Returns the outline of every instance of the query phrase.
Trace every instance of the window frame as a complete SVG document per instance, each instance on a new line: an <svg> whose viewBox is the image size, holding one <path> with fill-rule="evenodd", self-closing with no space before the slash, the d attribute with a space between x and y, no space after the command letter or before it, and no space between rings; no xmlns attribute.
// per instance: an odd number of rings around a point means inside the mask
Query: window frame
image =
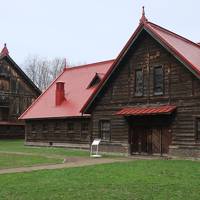
<svg viewBox="0 0 200 200"><path fill-rule="evenodd" d="M142 97L144 94L144 76L143 69L141 68L136 68L134 72L135 72L134 80L135 79L134 81L135 83L134 91L135 89L134 94L137 98L138 97ZM137 76L137 71L141 71L142 75L142 93L141 94L137 92L136 87L137 89L137 80L136 82L137 78L136 79Z"/></svg>
<svg viewBox="0 0 200 200"><path fill-rule="evenodd" d="M32 124L31 127L31 132L34 133L36 132L37 128L36 129L36 124Z"/></svg>
<svg viewBox="0 0 200 200"><path fill-rule="evenodd" d="M88 132L89 130L89 122L82 122L81 125L81 131L84 132ZM84 125L86 125L87 124L86 128L87 126L86 130ZM83 129L83 127L84 127L84 128Z"/></svg>
<svg viewBox="0 0 200 200"><path fill-rule="evenodd" d="M55 121L53 125L53 128L54 132L59 132L61 128L59 121Z"/></svg>
<svg viewBox="0 0 200 200"><path fill-rule="evenodd" d="M44 132L48 132L48 123L44 123L46 122L42 123L42 131Z"/></svg>
<svg viewBox="0 0 200 200"><path fill-rule="evenodd" d="M107 119L103 119L99 120L99 136L103 142L104 141L110 142L111 140L111 120ZM105 138L107 137L103 138L103 136L102 123L106 123L104 122L109 122L109 127L110 125L109 130L110 131L103 131L106 132L109 134L109 138Z"/></svg>
<svg viewBox="0 0 200 200"><path fill-rule="evenodd" d="M74 122L67 122L67 131L72 132L73 132L75 128L74 127ZM71 124L72 126L72 128L68 128L70 127Z"/></svg>
<svg viewBox="0 0 200 200"><path fill-rule="evenodd" d="M163 65L157 65L153 67L153 94L156 96L160 96L164 95L165 89L164 90L165 86L164 81L165 74L164 73L164 69ZM156 89L156 74L155 76L156 69L157 69L160 68L162 69L162 92L157 92Z"/></svg>

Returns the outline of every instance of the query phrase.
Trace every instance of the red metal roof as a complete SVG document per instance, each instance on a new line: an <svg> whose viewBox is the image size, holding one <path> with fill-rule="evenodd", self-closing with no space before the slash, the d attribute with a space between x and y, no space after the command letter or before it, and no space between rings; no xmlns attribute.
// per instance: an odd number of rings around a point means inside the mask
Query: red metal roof
<svg viewBox="0 0 200 200"><path fill-rule="evenodd" d="M149 107L136 107L128 108L124 108L116 113L117 115L130 116L139 116L150 115L167 114L171 114L176 108L176 106L168 105L163 105L165 106Z"/></svg>
<svg viewBox="0 0 200 200"><path fill-rule="evenodd" d="M82 113L86 113L88 108L95 99L98 94L109 79L111 75L115 70L129 49L134 43L137 38L142 31L142 30L146 30L149 33L160 43L178 59L187 66L187 68L191 70L194 74L200 77L200 45L197 44L187 39L168 30L153 23L149 22L143 13L141 20L139 25L133 34L124 47L115 60L111 67L107 73L104 77L102 81L98 86L94 92L90 97L81 110Z"/></svg>
<svg viewBox="0 0 200 200"><path fill-rule="evenodd" d="M200 46L197 44L191 41L164 28L150 22L146 22L146 27L150 28L157 36L158 38L162 40L162 42L174 52L181 60L187 64L200 75Z"/></svg>
<svg viewBox="0 0 200 200"><path fill-rule="evenodd" d="M21 115L19 119L26 119L47 118L51 118L72 117L76 117L81 116L80 110L84 104L90 96L94 91L96 87L86 88L97 73L105 74L108 70L112 64L114 60L110 60L108 61L101 62L70 68L66 68L61 74L49 87L46 91L42 93L30 107ZM55 101L55 97L56 83L59 82L65 82L65 101L60 105L56 107Z"/></svg>

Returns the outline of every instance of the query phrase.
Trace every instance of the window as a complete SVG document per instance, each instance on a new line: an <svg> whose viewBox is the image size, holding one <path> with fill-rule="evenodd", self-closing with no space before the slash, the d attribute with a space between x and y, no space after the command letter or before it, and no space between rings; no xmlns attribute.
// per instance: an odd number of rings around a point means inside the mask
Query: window
<svg viewBox="0 0 200 200"><path fill-rule="evenodd" d="M108 120L101 120L99 123L99 129L100 137L102 140L106 140L110 141L111 137L111 128L110 121Z"/></svg>
<svg viewBox="0 0 200 200"><path fill-rule="evenodd" d="M143 73L142 69L137 69L135 72L135 95L138 96L142 96L143 94Z"/></svg>
<svg viewBox="0 0 200 200"><path fill-rule="evenodd" d="M45 122L42 126L42 130L45 131L49 130L48 129L48 127L46 123Z"/></svg>
<svg viewBox="0 0 200 200"><path fill-rule="evenodd" d="M88 131L89 129L89 123L87 122L83 122L81 125L81 130L84 131Z"/></svg>
<svg viewBox="0 0 200 200"><path fill-rule="evenodd" d="M36 130L36 125L34 124L32 124L32 131L35 132Z"/></svg>
<svg viewBox="0 0 200 200"><path fill-rule="evenodd" d="M200 140L200 118L197 118L196 121L196 138L199 142Z"/></svg>
<svg viewBox="0 0 200 200"><path fill-rule="evenodd" d="M68 132L69 131L73 131L74 129L74 123L73 122L69 122L67 125Z"/></svg>
<svg viewBox="0 0 200 200"><path fill-rule="evenodd" d="M58 122L55 122L54 129L55 131L60 130L60 127Z"/></svg>
<svg viewBox="0 0 200 200"><path fill-rule="evenodd" d="M15 93L19 93L19 81L17 79L16 84Z"/></svg>
<svg viewBox="0 0 200 200"><path fill-rule="evenodd" d="M165 92L163 92L164 88L164 76L163 67L161 66L157 66L159 67L155 67L154 70L154 94L157 95L161 95Z"/></svg>

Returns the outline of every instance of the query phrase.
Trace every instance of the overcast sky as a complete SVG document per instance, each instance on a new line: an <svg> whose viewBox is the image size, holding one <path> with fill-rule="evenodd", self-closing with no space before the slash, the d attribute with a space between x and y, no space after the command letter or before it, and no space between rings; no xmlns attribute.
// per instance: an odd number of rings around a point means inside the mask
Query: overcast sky
<svg viewBox="0 0 200 200"><path fill-rule="evenodd" d="M88 63L115 58L138 25L141 14L141 9L144 4L148 20L171 30L196 42L200 41L200 0L119 0L5 0L0 0L1 9L0 14L0 22L1 26L0 37L0 48L6 41L11 56L19 65L23 63L26 57L30 55L38 55L45 58L66 57L68 61L75 64L80 63Z"/></svg>

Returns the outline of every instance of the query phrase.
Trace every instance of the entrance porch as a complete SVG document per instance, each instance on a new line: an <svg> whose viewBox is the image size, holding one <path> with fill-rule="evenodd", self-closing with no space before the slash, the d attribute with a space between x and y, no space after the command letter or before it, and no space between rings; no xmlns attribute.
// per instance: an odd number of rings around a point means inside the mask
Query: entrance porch
<svg viewBox="0 0 200 200"><path fill-rule="evenodd" d="M121 110L116 114L123 115L126 119L129 125L129 153L132 154L155 155L161 155L168 154L170 145L172 141L172 132L171 125L174 119L176 107L168 105L167 106L147 107L141 107L125 108Z"/></svg>

